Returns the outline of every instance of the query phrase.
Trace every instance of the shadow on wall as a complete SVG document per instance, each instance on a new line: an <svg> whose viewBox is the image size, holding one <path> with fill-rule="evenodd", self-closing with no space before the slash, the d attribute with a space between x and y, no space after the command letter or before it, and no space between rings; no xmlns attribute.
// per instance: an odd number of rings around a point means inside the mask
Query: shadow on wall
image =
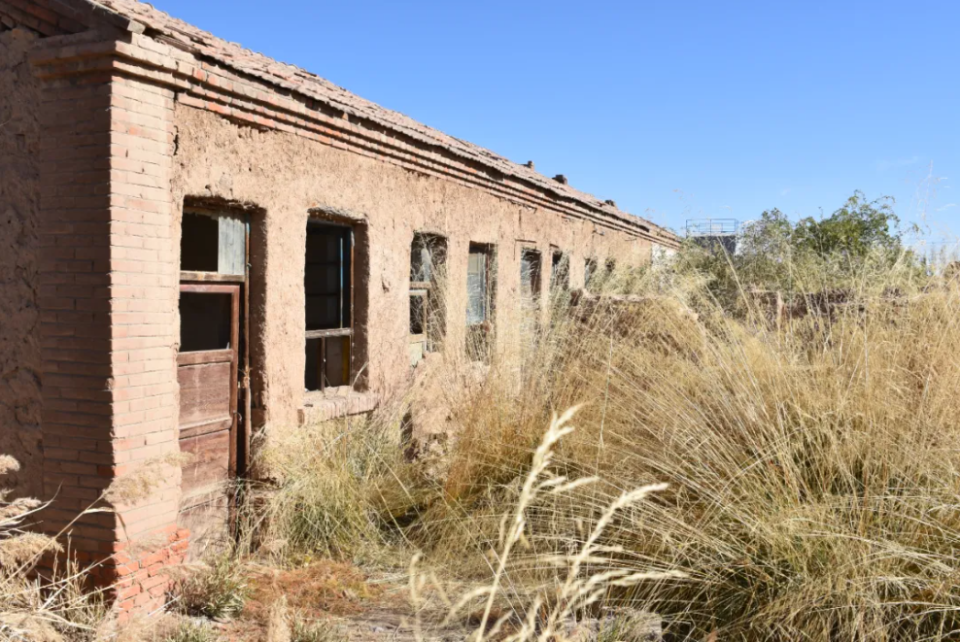
<svg viewBox="0 0 960 642"><path fill-rule="evenodd" d="M16 496L40 496L42 492L41 422L40 353L38 299L39 241L38 237L39 195L38 177L39 137L39 88L25 56L37 37L23 28L0 32L0 176L4 177L0 197L0 453L12 454L21 464L21 471L10 475L7 480Z"/></svg>

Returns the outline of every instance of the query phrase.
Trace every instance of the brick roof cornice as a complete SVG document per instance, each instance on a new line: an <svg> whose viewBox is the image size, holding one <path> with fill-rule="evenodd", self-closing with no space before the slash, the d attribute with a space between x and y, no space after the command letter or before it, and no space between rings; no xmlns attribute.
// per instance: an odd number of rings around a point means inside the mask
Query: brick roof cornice
<svg viewBox="0 0 960 642"><path fill-rule="evenodd" d="M302 134L306 129L315 133L311 137L352 149L357 145L371 155L376 154L464 182L484 186L506 197L553 209L669 245L678 244L677 235L642 218L621 211L613 205L482 148L426 126L402 114L381 107L296 66L277 61L224 40L136 0L43 0L49 7L91 27L105 25L132 33L134 42L143 42L144 37L167 46L163 49L191 56L173 62L163 61L160 49L143 58L119 45L117 52L161 69L170 78L165 81L189 92L180 102L266 127ZM7 3L32 4L41 0L0 0L0 10ZM259 83L267 85L269 95L255 85Z"/></svg>

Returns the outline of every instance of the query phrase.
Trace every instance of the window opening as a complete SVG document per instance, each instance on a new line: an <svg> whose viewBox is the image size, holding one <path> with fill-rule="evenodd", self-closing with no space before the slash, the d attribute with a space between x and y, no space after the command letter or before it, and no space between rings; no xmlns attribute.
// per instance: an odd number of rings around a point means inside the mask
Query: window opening
<svg viewBox="0 0 960 642"><path fill-rule="evenodd" d="M180 352L194 352L230 349L232 309L232 298L231 294L221 293L180 292Z"/></svg>
<svg viewBox="0 0 960 642"><path fill-rule="evenodd" d="M494 258L492 246L472 243L469 248L467 279L467 308L466 312L467 334L467 354L477 360L488 360L493 329L494 275Z"/></svg>
<svg viewBox="0 0 960 642"><path fill-rule="evenodd" d="M521 254L521 293L524 300L534 302L539 298L541 285L540 281L541 263L541 256L539 251L531 249L524 249Z"/></svg>
<svg viewBox="0 0 960 642"><path fill-rule="evenodd" d="M446 259L446 240L441 236L422 233L415 233L411 247L410 290L410 351L411 365L415 365L421 361L426 353L439 351L445 332L442 278Z"/></svg>
<svg viewBox="0 0 960 642"><path fill-rule="evenodd" d="M584 279L584 287L589 289L596 275L597 269L597 260L594 258L589 258L585 260Z"/></svg>
<svg viewBox="0 0 960 642"><path fill-rule="evenodd" d="M554 250L552 256L551 275L550 288L552 293L569 291L569 259L561 250Z"/></svg>
<svg viewBox="0 0 960 642"><path fill-rule="evenodd" d="M182 272L205 272L242 277L245 273L245 247L246 235L245 222L242 217L225 214L210 214L191 211L184 211L182 223L180 268Z"/></svg>
<svg viewBox="0 0 960 642"><path fill-rule="evenodd" d="M306 333L305 390L312 391L350 385L353 329L353 233L350 227L310 221L307 226L304 281Z"/></svg>
<svg viewBox="0 0 960 642"><path fill-rule="evenodd" d="M536 338L540 325L541 260L541 255L539 251L529 248L521 249L520 282L521 305L522 317L522 331L528 340Z"/></svg>

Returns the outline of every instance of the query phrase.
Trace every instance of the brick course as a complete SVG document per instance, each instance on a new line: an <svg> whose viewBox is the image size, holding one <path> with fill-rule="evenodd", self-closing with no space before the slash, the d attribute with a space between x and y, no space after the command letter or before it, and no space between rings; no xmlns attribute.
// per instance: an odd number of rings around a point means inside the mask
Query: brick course
<svg viewBox="0 0 960 642"><path fill-rule="evenodd" d="M78 58L83 47L70 46L41 55L38 70L42 79L40 176L42 247L40 298L43 391L44 495L56 498L43 520L47 532L58 533L82 510L95 503L118 476L136 473L138 466L178 451L175 364L177 292L170 179L173 148L173 90L116 74L107 60ZM132 609L160 607L168 581L161 569L184 559L190 534L177 526L179 476L165 475L149 497L128 505L114 505L115 514L96 513L83 516L70 527L72 552L80 562L94 564L93 578L114 587L121 619ZM115 42L87 44L87 51L111 51Z"/></svg>

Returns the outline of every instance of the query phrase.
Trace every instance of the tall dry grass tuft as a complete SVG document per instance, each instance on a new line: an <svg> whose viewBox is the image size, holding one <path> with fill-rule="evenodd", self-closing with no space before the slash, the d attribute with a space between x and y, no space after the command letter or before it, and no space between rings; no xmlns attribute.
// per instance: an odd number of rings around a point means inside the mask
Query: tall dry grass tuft
<svg viewBox="0 0 960 642"><path fill-rule="evenodd" d="M485 589L466 593L478 608L481 636L508 614L516 639L538 639L560 608L562 619L598 618L606 607L659 612L674 639L943 640L960 636L957 544L960 540L960 358L960 283L947 272L938 277L896 260L782 266L791 285L778 308L742 274L723 272L731 280L719 291L713 278L682 258L675 268L607 274L594 293L550 301L550 323L533 333L518 322L515 336L497 334L486 364L461 356L424 369L426 394L406 401L442 409L442 429L450 432L445 463L438 469L407 461L397 436L404 413L394 407L360 424L307 428L265 454L279 478L279 491L264 502L259 540L294 562L318 554L381 561L419 548L419 564ZM542 468L543 430L555 413L579 405L578 430L551 442L549 462ZM596 478L594 483L530 495L531 480ZM617 503L636 489L664 482L669 487L639 502ZM570 601L568 588L596 582L589 603ZM622 587L615 573L654 574Z"/></svg>
<svg viewBox="0 0 960 642"><path fill-rule="evenodd" d="M346 559L374 564L393 556L393 545L403 541L400 525L416 502L413 489L406 484L416 467L408 463L400 437L402 415L385 411L369 419L351 419L309 426L274 437L260 450L258 466L271 477L267 488L251 488L242 530L249 540L245 545L284 563L301 564L320 558Z"/></svg>
<svg viewBox="0 0 960 642"><path fill-rule="evenodd" d="M505 505L517 505L539 431L535 420L551 409L584 402L577 431L556 451L555 474L598 476L600 482L527 511L534 537L506 571L516 584L558 582L537 560L582 547L603 511L622 491L657 482L668 482L671 489L627 510L605 529L600 544L618 548L618 561L657 571L683 571L687 576L605 593L606 603L643 606L663 614L674 634L701 639L714 631L722 639L900 640L947 639L960 634L957 543L960 539L960 423L960 294L956 282L932 279L920 287L905 287L893 272L851 282L843 301L805 309L806 316L785 320L778 330L755 300L744 297L745 317L733 318L696 282L675 289L677 275L632 301L593 300L560 321L539 348L551 369L533 373L501 403L497 383L489 380L464 409L444 494L425 511L419 532L431 559L482 572L499 537L497 516Z"/></svg>
<svg viewBox="0 0 960 642"><path fill-rule="evenodd" d="M46 504L31 498L10 499L7 491L0 487L0 640L51 642L66 640L86 641L96 639L106 615L106 608L99 594L87 591L85 585L85 572L72 562L54 571L53 578L45 582L30 575L45 554L59 553L63 549L56 539L29 530ZM19 462L8 456L0 455L0 477L19 468Z"/></svg>
<svg viewBox="0 0 960 642"><path fill-rule="evenodd" d="M528 547L529 538L535 536L534 523L542 526L542 521L529 518L546 496L563 496L598 482L594 477L571 479L551 473L556 448L562 439L575 431L569 423L577 409L572 408L559 417L554 416L540 444L535 451L515 504L501 519L497 546L491 556L492 570L489 581L452 600L434 574L419 572L417 556L411 564L410 597L418 612L428 602L424 594L433 584L447 605L447 622L461 618L479 604L477 623L469 638L473 642L492 640L507 642L526 642L567 639L567 633L576 626L577 617L601 601L612 590L626 590L656 580L683 577L680 572L648 572L620 563L621 548L602 544L604 533L622 511L644 500L649 494L666 490L666 484L649 485L623 493L608 505L578 548L561 554L539 556L538 563L552 569L553 582L537 587L517 586L508 573L518 549ZM418 621L414 628L419 634L423 625Z"/></svg>

